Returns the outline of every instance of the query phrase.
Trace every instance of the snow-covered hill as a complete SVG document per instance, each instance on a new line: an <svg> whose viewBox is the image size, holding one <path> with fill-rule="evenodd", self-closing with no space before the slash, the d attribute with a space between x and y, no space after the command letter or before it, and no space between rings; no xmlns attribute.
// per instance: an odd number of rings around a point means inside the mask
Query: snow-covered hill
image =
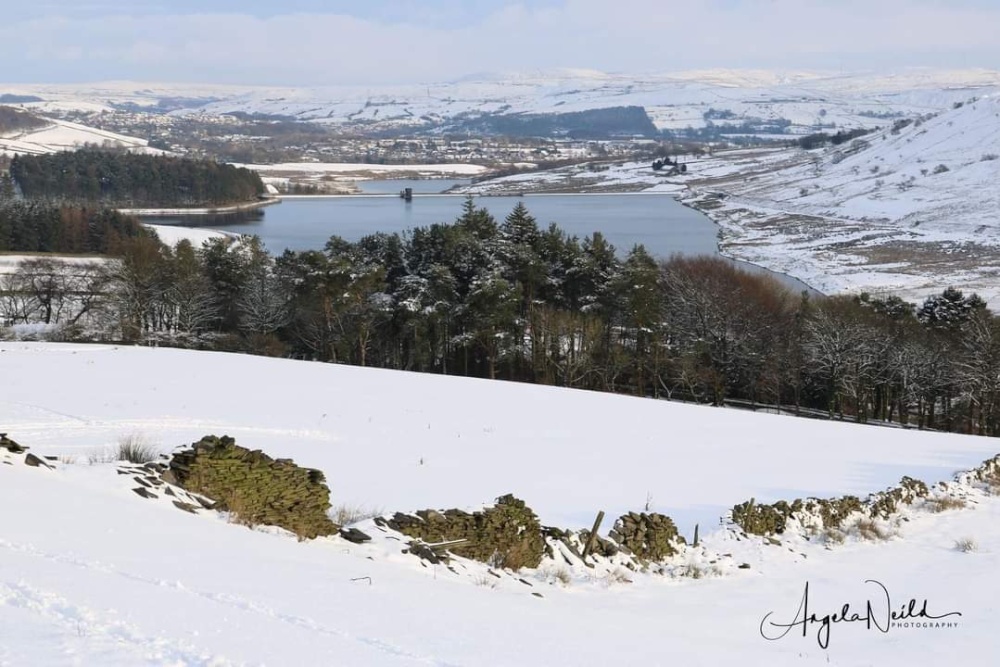
<svg viewBox="0 0 1000 667"><path fill-rule="evenodd" d="M996 222L1000 207L1000 192L993 186L1000 177L1000 96L985 98L894 131L888 130L812 156L807 166L799 169L798 177L786 171L764 175L742 187L732 189L734 193L764 197L797 211L819 215L841 215L855 219L872 218L913 225L913 235L926 239L932 234L972 236L978 229L983 240L992 244L1000 242L1000 225Z"/></svg>
<svg viewBox="0 0 1000 667"><path fill-rule="evenodd" d="M45 154L68 150L75 150L87 144L124 148L137 152L163 153L148 147L148 141L57 119L45 119L48 124L44 127L29 131L0 134L0 155L33 154Z"/></svg>
<svg viewBox="0 0 1000 667"><path fill-rule="evenodd" d="M997 440L810 421L568 390L223 354L147 348L0 343L0 421L10 436L38 455L62 456L52 470L31 467L0 451L0 662L5 665L131 665L342 664L348 665L754 664L986 664L994 653L995 575L1000 562L1000 500L969 487L954 487L968 498L967 508L936 514L914 507L888 542L827 545L790 534L779 545L711 528L734 502L880 490L907 473L933 482L975 465L1000 449ZM600 508L611 516L646 505L675 517L685 535L700 521L703 545L682 555L710 576L707 580L636 573L611 578L585 568L560 577L544 570L496 577L461 561L455 571L422 565L389 539L358 547L335 537L302 543L279 531L248 530L208 511L195 516L137 496L114 464L87 465L88 455L136 431L168 450L211 433L233 435L239 443L325 471L335 503L393 511L435 507L475 507L509 491L525 499L548 525L586 527ZM791 621L809 581L811 609L822 615L885 597L864 580L877 579L891 591L893 608L927 598L930 613L961 612L953 628L893 628L886 634L864 630L863 623L834 625L829 650L818 648L815 626L771 643L759 636L760 620L769 612ZM954 544L975 541L977 552L963 553Z"/></svg>
<svg viewBox="0 0 1000 667"><path fill-rule="evenodd" d="M871 114L911 114L940 109L971 95L970 89L994 90L1000 88L1000 73L983 71L961 72L915 70L895 76L854 75L842 76L819 73L786 74L758 72L716 71L655 75L621 75L565 70L502 76L435 85L384 88L356 87L253 91L204 105L203 110L215 113L234 111L271 113L332 122L361 121L415 125L424 122L439 122L466 114L561 113L616 106L643 106L659 129L678 129L705 126L708 109L731 111L733 117L712 122L738 124L752 118L771 120L785 118L802 127L821 123L854 126L874 126L880 121Z"/></svg>
<svg viewBox="0 0 1000 667"><path fill-rule="evenodd" d="M974 94L1000 90L1000 73L987 70L906 69L892 74L721 70L638 75L566 69L550 71L475 75L453 82L389 86L255 87L155 84L120 82L86 85L1 86L2 90L21 95L35 95L43 99L25 106L51 110L101 110L123 105L161 109L173 109L172 113L263 113L338 124L358 122L377 127L446 125L459 119L486 114L561 113L622 106L643 106L659 129L700 128L709 123L738 125L750 120L790 120L799 131L820 124L850 127L884 125L887 117L942 110ZM707 111L726 112L713 120Z"/></svg>
<svg viewBox="0 0 1000 667"><path fill-rule="evenodd" d="M993 94L903 126L891 127L840 146L820 150L773 152L756 156L740 153L718 165L699 166L691 186L697 192L715 191L726 193L721 205L711 213L725 227L724 249L738 257L796 275L824 291L857 290L889 290L917 299L950 285L980 291L995 307L1000 300L1000 283L995 279L1000 267L1000 196L995 185L1000 177L1000 97Z"/></svg>

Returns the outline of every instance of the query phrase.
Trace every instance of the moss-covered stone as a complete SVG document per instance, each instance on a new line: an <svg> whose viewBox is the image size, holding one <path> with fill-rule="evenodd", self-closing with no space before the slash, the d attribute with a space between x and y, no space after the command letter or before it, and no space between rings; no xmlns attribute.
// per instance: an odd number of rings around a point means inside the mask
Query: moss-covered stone
<svg viewBox="0 0 1000 667"><path fill-rule="evenodd" d="M821 528L841 528L850 515L860 513L874 519L889 519L898 513L903 505L912 505L916 500L928 497L929 489L925 482L909 477L903 477L899 484L884 491L871 494L865 501L850 495L839 498L795 500L791 503L780 501L770 505L757 505L753 499L734 507L731 514L733 522L748 533L765 536L784 532L788 521L795 515L806 524L814 525L818 519ZM993 493L1000 493L1000 454L985 461L977 468L957 476L958 482L966 484L984 484Z"/></svg>
<svg viewBox="0 0 1000 667"><path fill-rule="evenodd" d="M868 502L869 513L872 518L881 518L886 519L898 511L900 505L911 505L917 498L926 498L929 492L927 485L923 482L909 477L903 477L898 485L883 492L871 495Z"/></svg>
<svg viewBox="0 0 1000 667"><path fill-rule="evenodd" d="M6 433L0 433L0 449L5 449L12 453L24 453L28 448L20 445L8 437Z"/></svg>
<svg viewBox="0 0 1000 667"><path fill-rule="evenodd" d="M834 499L810 499L806 504L806 510L810 512L817 512L820 517L825 528L840 528L849 515L856 512L865 512L860 498L850 495Z"/></svg>
<svg viewBox="0 0 1000 667"><path fill-rule="evenodd" d="M163 476L165 480L213 500L216 508L232 512L240 522L250 525L272 525L282 527L305 539L336 533L340 528L329 519L329 491L322 472L297 466L289 459L273 459L258 450L250 450L236 445L235 440L229 437L206 436L190 449L175 454Z"/></svg>
<svg viewBox="0 0 1000 667"><path fill-rule="evenodd" d="M873 518L877 517L886 519L898 512L900 505L911 504L917 499L928 496L928 488L924 482L905 476L898 486L872 495L865 501L853 495L830 499L797 499L792 502L780 501L770 505L757 505L754 500L734 506L731 519L747 533L765 536L783 533L786 529L788 521L797 515L803 520L807 514L818 518L822 528L841 528L847 518L854 513L866 514Z"/></svg>
<svg viewBox="0 0 1000 667"><path fill-rule="evenodd" d="M422 510L412 515L397 513L384 524L402 533L432 544L462 540L467 541L449 548L454 554L500 567L513 569L537 567L541 561L545 548L541 527L533 511L522 501L511 495L506 495L497 499L496 504L479 512L469 513L454 509L444 511Z"/></svg>
<svg viewBox="0 0 1000 667"><path fill-rule="evenodd" d="M732 520L746 532L752 534L761 535L782 534L785 530L788 521L793 514L803 509L803 501L798 499L790 503L782 500L770 505L759 505L753 500L734 506L732 513Z"/></svg>
<svg viewBox="0 0 1000 667"><path fill-rule="evenodd" d="M609 536L621 547L625 549L641 561L658 562L676 554L678 544L684 544L684 539L679 536L675 525L670 517L656 513L639 513L631 512L620 517L616 522Z"/></svg>

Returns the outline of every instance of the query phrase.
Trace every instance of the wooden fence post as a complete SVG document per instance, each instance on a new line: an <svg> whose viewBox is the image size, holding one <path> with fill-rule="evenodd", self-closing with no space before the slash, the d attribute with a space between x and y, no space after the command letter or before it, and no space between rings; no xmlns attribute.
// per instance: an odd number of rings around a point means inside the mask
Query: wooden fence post
<svg viewBox="0 0 1000 667"><path fill-rule="evenodd" d="M596 540L599 529L605 515L604 511L599 511L591 532L590 533L581 558L585 561L592 550Z"/></svg>

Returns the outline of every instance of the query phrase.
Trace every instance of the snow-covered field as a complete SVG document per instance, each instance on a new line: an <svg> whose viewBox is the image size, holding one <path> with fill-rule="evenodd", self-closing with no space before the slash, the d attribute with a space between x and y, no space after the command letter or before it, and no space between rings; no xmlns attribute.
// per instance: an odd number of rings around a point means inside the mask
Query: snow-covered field
<svg viewBox="0 0 1000 667"><path fill-rule="evenodd" d="M25 260L34 259L41 257L55 259L61 263L73 265L87 265L99 262L104 261L104 257L94 256L72 255L55 255L39 253L37 254L30 254L2 253L0 256L0 275L13 272L19 263Z"/></svg>
<svg viewBox="0 0 1000 667"><path fill-rule="evenodd" d="M261 164L239 164L235 165L257 171L271 192L276 193L293 185L315 186L321 195L357 194L361 191L357 182L375 179L425 179L466 178L483 174L488 170L485 166L462 163L406 165L389 165L358 163L333 163L301 162L295 163Z"/></svg>
<svg viewBox="0 0 1000 667"><path fill-rule="evenodd" d="M45 119L50 125L31 131L0 135L0 155L33 154L45 154L68 150L76 150L87 144L125 148L132 151L159 154L164 152L157 149L148 148L148 141L65 121L54 119Z"/></svg>
<svg viewBox="0 0 1000 667"><path fill-rule="evenodd" d="M456 188L455 193L482 195L501 195L560 193L625 193L634 192L679 194L685 191L682 177L668 178L665 171L653 171L650 162L635 162L613 163L588 162L555 169L528 172L486 180ZM694 157L679 157L680 161L686 161Z"/></svg>
<svg viewBox="0 0 1000 667"><path fill-rule="evenodd" d="M162 242L172 247L182 240L188 240L195 248L199 248L204 242L218 238L231 238L230 234L221 231L203 228L191 227L184 227L173 225L145 224L144 226L155 231Z"/></svg>
<svg viewBox="0 0 1000 667"><path fill-rule="evenodd" d="M881 490L907 473L933 483L999 452L996 440L829 423L569 390L223 354L163 349L30 343L0 344L0 423L10 436L39 455L62 456L54 470L25 467L13 454L0 456L0 665L131 665L342 664L346 665L759 664L829 665L988 664L995 654L996 574L1000 565L1000 499L962 485L951 489L969 499L968 508L935 514L913 507L888 542L848 541L830 548L791 534L778 545L713 527L734 502ZM459 561L456 574L442 567L425 567L389 539L358 547L335 537L302 543L279 531L248 530L207 511L193 517L164 502L140 499L114 464L87 465L88 456L137 431L166 451L210 433L233 435L240 444L324 470L335 502L393 511L437 507L477 507L508 491L526 500L547 526L588 527L598 509L614 516L649 506L676 519L684 535L701 523L702 547L686 549L677 562L699 565L711 574L705 579L630 572L628 580L576 569L562 582L543 569L494 579L479 565ZM834 625L826 651L816 643L817 625L770 643L758 632L765 613L789 623L809 582L810 612L831 614L847 602L863 614L866 599L882 609L885 596L865 579L882 581L897 609L914 597L934 615L960 611L949 628L891 628L887 634L866 630L863 623ZM977 551L964 554L954 543L975 540Z"/></svg>
<svg viewBox="0 0 1000 667"><path fill-rule="evenodd" d="M275 175L291 172L346 175L382 174L399 172L419 177L426 177L447 175L454 176L474 176L487 171L484 166L460 163L449 164L389 165L358 163L330 163L304 162L302 163L283 163L262 165L244 164L234 164L234 166L255 170L262 174Z"/></svg>

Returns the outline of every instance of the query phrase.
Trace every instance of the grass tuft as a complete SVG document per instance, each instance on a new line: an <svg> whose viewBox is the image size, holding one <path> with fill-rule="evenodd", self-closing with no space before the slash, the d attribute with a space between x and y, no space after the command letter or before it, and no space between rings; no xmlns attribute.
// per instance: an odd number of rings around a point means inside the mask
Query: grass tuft
<svg viewBox="0 0 1000 667"><path fill-rule="evenodd" d="M498 585L497 579L487 574L481 574L473 579L473 583L477 586L492 589L496 589Z"/></svg>
<svg viewBox="0 0 1000 667"><path fill-rule="evenodd" d="M967 502L963 499L950 496L938 497L926 499L925 505L931 512L940 513L945 511L963 509L967 507Z"/></svg>
<svg viewBox="0 0 1000 667"><path fill-rule="evenodd" d="M117 454L113 447L106 446L99 448L93 449L88 452L86 456L86 461L88 465L101 465L114 463L118 461Z"/></svg>
<svg viewBox="0 0 1000 667"><path fill-rule="evenodd" d="M837 544L835 545L843 544L846 538L845 533L837 528L830 527L823 530L823 537L826 544Z"/></svg>
<svg viewBox="0 0 1000 667"><path fill-rule="evenodd" d="M972 538L967 537L955 541L955 549L963 553L973 553L978 551L978 543Z"/></svg>
<svg viewBox="0 0 1000 667"><path fill-rule="evenodd" d="M894 531L885 528L875 521L871 519L859 519L854 526L860 539L871 541L886 541L895 535Z"/></svg>
<svg viewBox="0 0 1000 667"><path fill-rule="evenodd" d="M333 522L341 526L348 526L366 520L381 516L385 511L381 508L370 508L360 505L355 505L343 504L332 509L330 515Z"/></svg>
<svg viewBox="0 0 1000 667"><path fill-rule="evenodd" d="M142 464L151 462L157 460L159 456L159 451L158 447L147 439L145 435L140 432L135 432L118 437L117 452L117 461L127 461L134 464Z"/></svg>
<svg viewBox="0 0 1000 667"><path fill-rule="evenodd" d="M572 576L568 570L564 567L558 566L553 566L543 569L540 573L546 582L550 584L558 583L564 586L569 586L572 582Z"/></svg>

